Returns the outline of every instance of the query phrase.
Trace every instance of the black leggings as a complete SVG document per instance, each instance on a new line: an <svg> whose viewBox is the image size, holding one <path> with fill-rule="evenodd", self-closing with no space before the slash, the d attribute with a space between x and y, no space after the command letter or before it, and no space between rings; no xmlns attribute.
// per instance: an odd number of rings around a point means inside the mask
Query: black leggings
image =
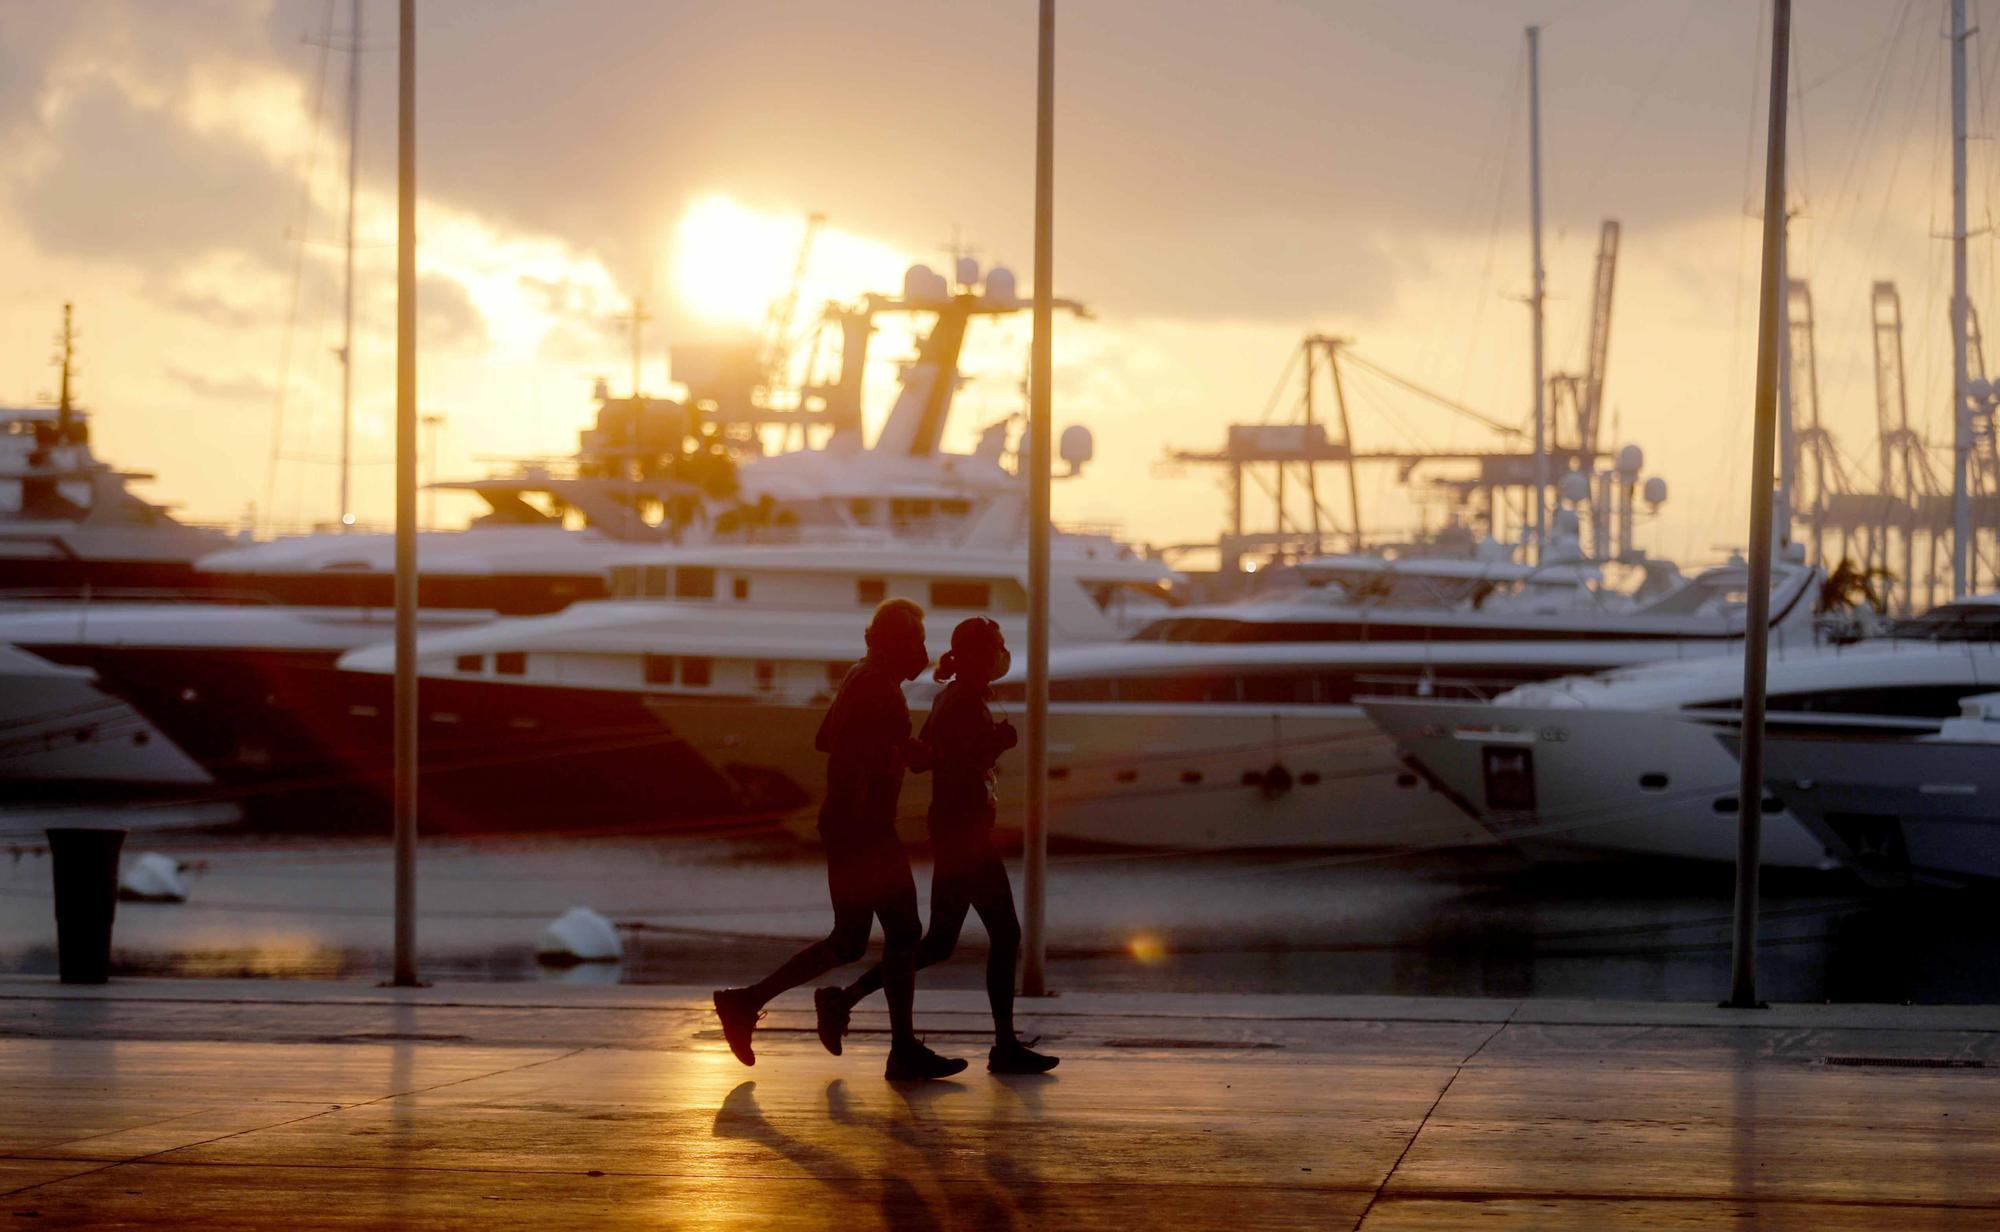
<svg viewBox="0 0 2000 1232"><path fill-rule="evenodd" d="M986 981L998 1039L1012 1041L1014 984L1021 934L1006 868L983 834L974 841L962 841L939 849L932 885L930 922L917 951L916 965L920 968L948 959L954 952L968 911L977 911L990 939ZM845 991L849 1006L884 986L880 965L870 968Z"/></svg>

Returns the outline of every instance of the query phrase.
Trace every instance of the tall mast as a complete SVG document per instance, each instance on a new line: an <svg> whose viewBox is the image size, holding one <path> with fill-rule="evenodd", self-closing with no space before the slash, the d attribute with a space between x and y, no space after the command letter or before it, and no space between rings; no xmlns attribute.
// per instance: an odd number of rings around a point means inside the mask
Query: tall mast
<svg viewBox="0 0 2000 1232"><path fill-rule="evenodd" d="M1971 438L1968 396L1967 199L1966 115L1967 99L1966 44L1968 37L1964 0L1952 0L1951 68L1952 78L1952 179L1953 195L1951 320L1953 340L1953 597L1964 597L1968 588L1968 554L1972 533L1968 477Z"/></svg>
<svg viewBox="0 0 2000 1232"><path fill-rule="evenodd" d="M58 403L58 439L68 444L74 420L73 393L72 382L73 372L74 336L72 319L73 305L65 301L63 308L63 321L60 342L60 379Z"/></svg>
<svg viewBox="0 0 2000 1232"><path fill-rule="evenodd" d="M1539 26L1530 25L1526 31L1528 47L1530 107L1530 183L1533 267L1530 300L1533 334L1533 407L1534 475L1535 484L1533 517L1536 561L1541 558L1546 536L1546 495L1551 481L1545 419L1544 330L1545 272L1543 256L1540 99L1539 94Z"/></svg>
<svg viewBox="0 0 2000 1232"><path fill-rule="evenodd" d="M360 73L362 42L362 0L351 0L351 40L348 85L348 125L349 151L346 205L342 363L341 420L338 503L338 521L342 528L352 524L352 510L350 496L354 319L354 264L360 94Z"/></svg>
<svg viewBox="0 0 2000 1232"><path fill-rule="evenodd" d="M1780 184L1780 200L1787 203L1787 211L1780 218L1778 247L1780 315L1778 338L1778 424L1777 483L1774 501L1776 512L1773 525L1777 544L1789 543L1791 536L1791 509L1795 490L1798 455L1796 445L1792 359L1793 354L1790 323L1792 281L1789 260L1789 211L1785 185Z"/></svg>

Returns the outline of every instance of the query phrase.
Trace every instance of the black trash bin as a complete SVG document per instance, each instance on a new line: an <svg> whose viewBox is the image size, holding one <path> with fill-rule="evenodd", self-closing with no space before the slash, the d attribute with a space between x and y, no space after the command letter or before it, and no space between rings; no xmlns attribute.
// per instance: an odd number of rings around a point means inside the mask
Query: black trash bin
<svg viewBox="0 0 2000 1232"><path fill-rule="evenodd" d="M114 828L51 828L46 831L52 857L60 981L67 984L100 984L107 983L120 854L127 830Z"/></svg>

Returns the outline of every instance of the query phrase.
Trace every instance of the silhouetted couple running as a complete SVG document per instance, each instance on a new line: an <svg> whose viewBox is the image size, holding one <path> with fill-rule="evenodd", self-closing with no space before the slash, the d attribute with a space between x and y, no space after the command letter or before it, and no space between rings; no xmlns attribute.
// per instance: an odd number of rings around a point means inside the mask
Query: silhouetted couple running
<svg viewBox="0 0 2000 1232"><path fill-rule="evenodd" d="M1011 724L994 719L988 706L991 682L1006 672L1010 658L997 623L978 617L959 623L934 676L946 684L916 739L901 686L928 666L922 609L909 599L890 599L879 606L866 632L866 656L847 673L818 731L814 746L827 756L827 790L818 818L834 914L833 930L754 986L716 990L713 1001L731 1052L746 1065L754 1065L753 1032L766 1004L782 993L865 957L874 919L883 923L882 960L847 987L820 987L814 996L819 1038L828 1051L839 1056L852 1007L879 987L888 1001L892 1040L885 1073L889 1080L943 1079L967 1068L964 1059L942 1057L920 1041L912 1025L916 971L953 953L968 910L977 910L991 940L986 982L996 1029L988 1069L1001 1074L1045 1073L1058 1061L1020 1043L1013 1026L1014 974L1021 935L1006 870L990 838L995 818L994 766L1017 741ZM932 772L933 792L928 818L934 856L931 921L922 933L911 866L895 828L904 771Z"/></svg>

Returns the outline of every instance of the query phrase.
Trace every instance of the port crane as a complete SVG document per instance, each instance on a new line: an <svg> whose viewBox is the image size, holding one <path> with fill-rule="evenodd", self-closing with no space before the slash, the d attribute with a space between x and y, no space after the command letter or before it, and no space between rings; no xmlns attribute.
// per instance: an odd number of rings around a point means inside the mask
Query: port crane
<svg viewBox="0 0 2000 1232"><path fill-rule="evenodd" d="M1303 338L1287 362L1279 387L1297 389L1286 418L1274 418L1280 402L1275 397L1258 422L1231 424L1221 449L1169 449L1165 460L1171 468L1191 464L1225 468L1229 510L1226 530L1214 546L1226 574L1264 556L1279 560L1320 553L1329 538L1342 538L1352 552L1366 551L1370 540L1360 512L1360 465L1393 465L1399 482L1408 483L1424 470L1429 491L1445 495L1451 508L1437 548L1471 550L1475 528L1502 539L1512 506L1521 505L1513 525L1524 534L1534 521L1532 500L1539 488L1536 455L1518 448L1525 431L1402 376L1358 352L1350 338L1314 333ZM1612 467L1599 469L1612 455L1600 444L1620 230L1617 220L1606 220L1601 227L1592 298L1589 334L1582 371L1552 374L1548 381L1555 422L1546 459L1558 499L1591 513L1591 552L1602 560L1630 551L1630 509L1643 456L1627 448ZM1350 372L1370 377L1483 426L1513 447L1487 450L1364 450L1353 437ZM1344 519L1323 504L1319 468L1331 465L1344 475L1347 497ZM1252 529L1258 511L1250 508L1253 489L1268 501L1268 530ZM1645 488L1652 504L1665 498L1664 484L1656 480Z"/></svg>

